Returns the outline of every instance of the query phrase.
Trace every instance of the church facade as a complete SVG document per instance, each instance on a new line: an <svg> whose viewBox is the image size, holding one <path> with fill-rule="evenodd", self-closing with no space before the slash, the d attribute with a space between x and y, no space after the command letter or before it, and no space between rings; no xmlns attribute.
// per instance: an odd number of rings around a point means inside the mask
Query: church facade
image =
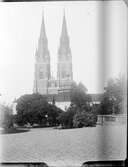
<svg viewBox="0 0 128 167"><path fill-rule="evenodd" d="M50 57L50 53L48 47L48 41L46 33L45 28L44 16L43 15L41 26L40 35L38 41L38 48L36 49L35 58L36 59L35 66L34 83L34 87L33 92L36 93L42 94L47 96L49 102L55 100L56 104L58 103L58 107L60 103L63 107L61 108L64 108L64 103L68 103L68 105L70 104L70 100L69 93L71 86L74 81L73 80L72 61L72 56L71 52L69 39L65 14L64 14L63 18L61 35L60 36L60 41L57 58L58 61L57 66L57 76L56 80L51 74Z"/></svg>

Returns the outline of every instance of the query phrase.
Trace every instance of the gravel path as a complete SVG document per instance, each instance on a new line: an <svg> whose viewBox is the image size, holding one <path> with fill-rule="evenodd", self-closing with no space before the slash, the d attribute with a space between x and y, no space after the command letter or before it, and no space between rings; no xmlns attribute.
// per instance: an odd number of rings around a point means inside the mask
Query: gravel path
<svg viewBox="0 0 128 167"><path fill-rule="evenodd" d="M114 160L119 159L123 160L126 156L126 127L123 125L108 125L106 126L99 126L91 128L70 129L66 130L61 130L49 128L45 128L31 129L29 132L13 134L7 134L1 135L2 143L3 149L2 147L1 161L4 162L44 162L50 165L59 167L66 166L80 166L84 162L88 160L110 160L108 159Z"/></svg>

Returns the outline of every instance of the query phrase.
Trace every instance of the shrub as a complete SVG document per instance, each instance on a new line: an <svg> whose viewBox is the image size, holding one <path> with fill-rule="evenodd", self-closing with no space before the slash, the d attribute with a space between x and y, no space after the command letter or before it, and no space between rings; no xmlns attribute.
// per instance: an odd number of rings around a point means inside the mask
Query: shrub
<svg viewBox="0 0 128 167"><path fill-rule="evenodd" d="M73 120L73 127L78 128L90 126L96 126L97 118L97 117L94 113L90 112L82 111L83 112L79 112L74 115Z"/></svg>
<svg viewBox="0 0 128 167"><path fill-rule="evenodd" d="M93 127L91 126L96 126L97 118L97 117L96 113L91 110L92 109L88 107L88 108L86 107L87 110L85 110L83 106L83 108L77 108L76 106L74 107L75 106L70 106L68 110L66 110L68 111L61 114L60 115L58 118L59 121L62 126L62 128L78 128L90 126Z"/></svg>

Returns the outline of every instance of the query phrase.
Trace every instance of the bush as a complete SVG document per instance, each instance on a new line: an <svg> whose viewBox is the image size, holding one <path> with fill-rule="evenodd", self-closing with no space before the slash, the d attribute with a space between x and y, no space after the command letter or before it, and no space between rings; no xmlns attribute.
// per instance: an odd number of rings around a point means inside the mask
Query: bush
<svg viewBox="0 0 128 167"><path fill-rule="evenodd" d="M73 120L73 127L78 128L90 126L93 127L91 126L96 126L97 118L97 117L94 113L90 112L82 111L84 112L79 112L74 115Z"/></svg>
<svg viewBox="0 0 128 167"><path fill-rule="evenodd" d="M94 111L93 112L89 106L88 109L86 105L86 111L84 107L80 108L78 108L75 106L70 106L68 110L66 110L68 111L61 114L60 115L58 118L59 121L62 126L62 128L78 128L91 126L90 127L96 126L97 119L97 115Z"/></svg>

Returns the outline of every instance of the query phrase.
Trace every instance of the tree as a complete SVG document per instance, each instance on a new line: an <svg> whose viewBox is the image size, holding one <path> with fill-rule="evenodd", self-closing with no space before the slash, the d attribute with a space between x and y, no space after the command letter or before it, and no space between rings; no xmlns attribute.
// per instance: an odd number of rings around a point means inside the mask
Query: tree
<svg viewBox="0 0 128 167"><path fill-rule="evenodd" d="M63 113L63 111L59 108L54 105L50 104L49 105L47 113L47 120L50 126L55 126L59 124L58 118L61 113Z"/></svg>
<svg viewBox="0 0 128 167"><path fill-rule="evenodd" d="M73 106L70 106L67 111L60 114L58 118L59 123L62 125L62 128L73 128L73 118L75 114L75 110Z"/></svg>
<svg viewBox="0 0 128 167"><path fill-rule="evenodd" d="M74 115L73 120L73 127L78 128L90 126L96 126L97 118L96 114L92 112L88 112L84 110L81 112L79 112Z"/></svg>
<svg viewBox="0 0 128 167"><path fill-rule="evenodd" d="M87 106L87 108L91 100L90 94L89 96L87 93L87 88L81 83L77 84L79 85L72 85L70 96L71 98L71 103L77 106L77 108L81 109L82 106Z"/></svg>
<svg viewBox="0 0 128 167"><path fill-rule="evenodd" d="M17 104L16 108L17 112L16 121L19 125L23 125L27 123L31 123L29 124L33 125L33 123L41 122L41 121L43 118L45 114L43 109L44 105L46 105L47 102L46 101L41 95L37 94L27 94L22 96L18 99L17 100Z"/></svg>
<svg viewBox="0 0 128 167"><path fill-rule="evenodd" d="M13 121L12 108L11 107L4 104L0 106L0 126L4 128L4 129L8 129L13 127Z"/></svg>
<svg viewBox="0 0 128 167"><path fill-rule="evenodd" d="M59 120L63 128L84 127L82 126L91 126L97 122L93 119L95 115L93 111L92 113L92 109L90 105L91 99L90 95L87 94L87 90L85 86L81 83L77 84L79 85L73 84L72 87L70 94L71 100L71 104L67 111L59 116ZM88 117L90 118L85 118Z"/></svg>
<svg viewBox="0 0 128 167"><path fill-rule="evenodd" d="M17 100L17 104L16 109L17 109L16 122L17 123L20 125L23 125L29 123L32 125L35 123L40 125L43 126L49 125L52 126L57 124L58 122L57 118L58 116L62 111L54 105L48 103L46 97L42 96L44 95L36 94L27 94L22 96Z"/></svg>
<svg viewBox="0 0 128 167"><path fill-rule="evenodd" d="M122 78L118 78L116 79L109 79L107 85L104 89L105 90L101 103L99 111L100 114L119 114L123 113L123 108L122 108L124 101L124 80Z"/></svg>

